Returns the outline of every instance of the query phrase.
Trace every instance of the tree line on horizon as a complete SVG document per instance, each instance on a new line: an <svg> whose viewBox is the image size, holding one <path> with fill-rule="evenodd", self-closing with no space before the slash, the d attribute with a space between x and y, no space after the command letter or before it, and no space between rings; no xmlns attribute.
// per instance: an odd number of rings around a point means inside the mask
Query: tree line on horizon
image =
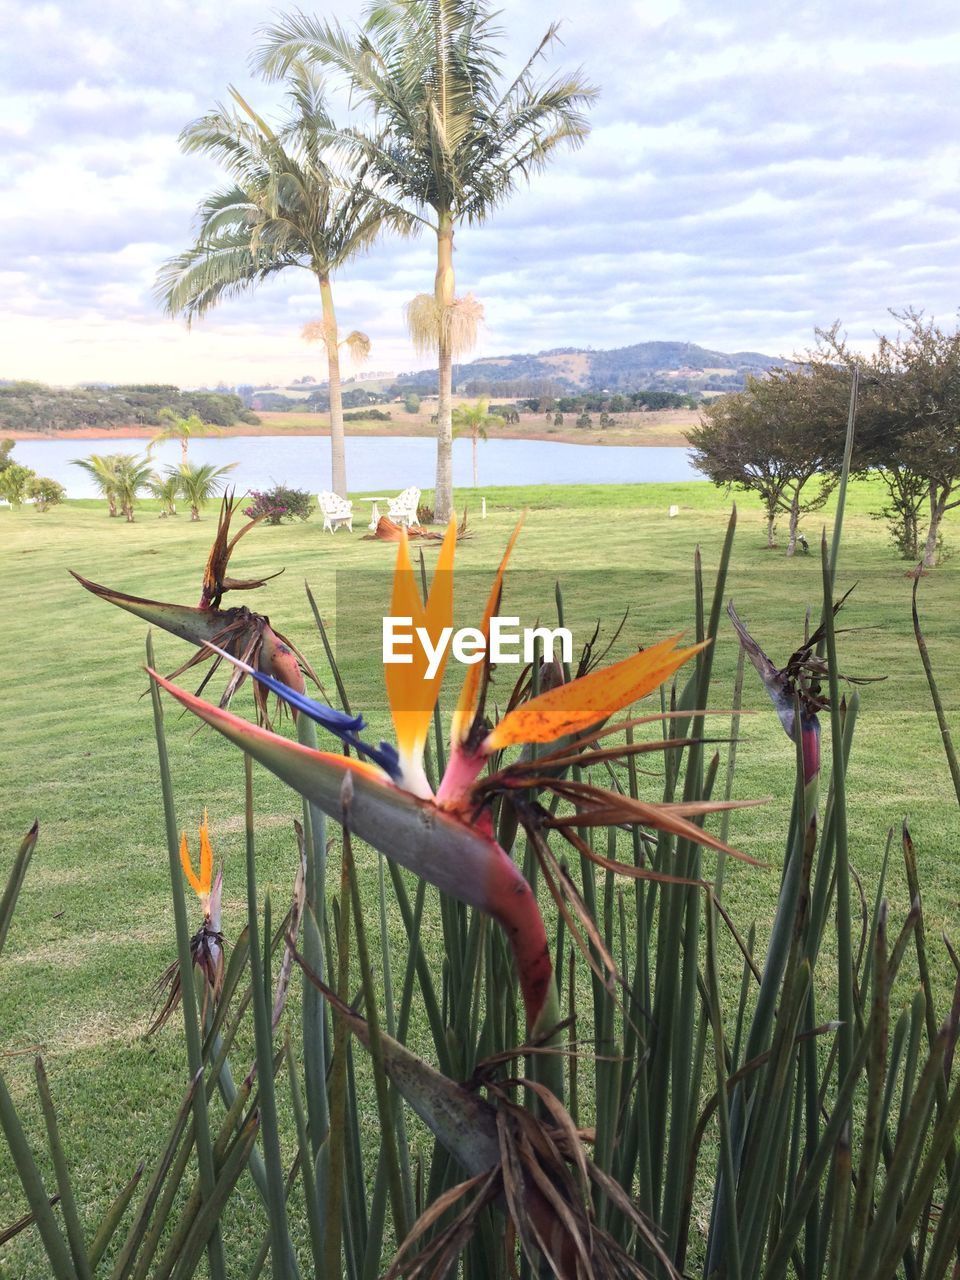
<svg viewBox="0 0 960 1280"><path fill-rule="evenodd" d="M245 407L240 396L228 391L185 391L172 384L88 385L70 388L54 387L39 382L18 380L0 383L0 428L19 431L76 430L86 427L140 425L158 427L163 424L165 410L183 419L194 415L211 426L226 427L241 422L256 424L260 420Z"/></svg>
<svg viewBox="0 0 960 1280"><path fill-rule="evenodd" d="M561 145L579 146L590 130L584 113L597 93L580 72L541 76L538 68L558 36L553 23L514 79L503 77L502 31L487 0L409 0L407 4L370 6L362 25L353 28L298 12L277 18L253 55L254 66L266 79L283 85L285 108L275 124L268 122L233 88L228 106L219 105L183 129L182 150L214 158L230 180L200 202L195 243L162 266L156 296L168 312L191 320L289 267L308 271L319 288L321 318L304 327L303 338L321 343L327 356L330 401L332 489L345 497L347 489L340 382L340 354L345 345L361 357L370 349L368 335L356 330L341 339L333 300L332 278L384 233L435 237L436 272L432 291L419 294L406 305L408 328L416 351L435 353L439 367L435 517L442 522L452 514L452 370L454 360L472 347L484 309L472 294L456 294L454 236L465 224L483 223L522 181L543 168ZM348 90L352 113L346 124L333 119L325 101L328 82Z"/></svg>

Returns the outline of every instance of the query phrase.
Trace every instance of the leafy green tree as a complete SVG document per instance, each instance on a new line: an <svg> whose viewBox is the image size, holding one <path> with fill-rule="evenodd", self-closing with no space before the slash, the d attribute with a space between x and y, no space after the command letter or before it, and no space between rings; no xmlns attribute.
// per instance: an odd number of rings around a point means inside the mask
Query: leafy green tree
<svg viewBox="0 0 960 1280"><path fill-rule="evenodd" d="M63 502L66 496L66 489L60 484L51 478L39 476L33 476L27 484L27 495L33 498L38 511L45 512L50 508Z"/></svg>
<svg viewBox="0 0 960 1280"><path fill-rule="evenodd" d="M387 221L400 230L410 225L409 217L387 205L365 184L342 179L329 164L329 141L337 132L326 110L318 77L306 67L294 61L285 68L288 110L276 131L233 90L234 110L219 107L192 123L180 134L183 151L211 156L228 174L233 185L214 192L200 205L197 238L191 249L165 263L159 274L157 292L168 312L192 318L202 316L223 299L253 288L278 272L295 267L311 272L319 287L323 320L305 326L304 338L323 342L327 358L331 428L331 488L344 497L347 491L339 349L346 343L359 359L369 351L369 339L357 330L340 342L331 279L345 264L372 244Z"/></svg>
<svg viewBox="0 0 960 1280"><path fill-rule="evenodd" d="M93 455L88 458L71 460L70 465L75 465L86 471L93 481L98 491L105 499L108 505L108 513L111 518L119 516L118 503L118 460L127 455Z"/></svg>
<svg viewBox="0 0 960 1280"><path fill-rule="evenodd" d="M10 440L2 440L0 443L0 473L13 463L12 455L15 441Z"/></svg>
<svg viewBox="0 0 960 1280"><path fill-rule="evenodd" d="M410 393L405 396L404 407L406 412L410 414L415 414L419 412L421 405L421 400L420 396L414 393Z"/></svg>
<svg viewBox="0 0 960 1280"><path fill-rule="evenodd" d="M164 425L158 433L152 437L148 446L148 455L156 445L168 440L177 440L181 445L182 463L186 464L188 460L188 446L191 439L211 435L222 435L220 428L204 421L198 414L194 413L186 417L178 416L174 410L166 407L160 411L159 416Z"/></svg>
<svg viewBox="0 0 960 1280"><path fill-rule="evenodd" d="M792 557L797 546L800 515L822 507L835 486L844 445L849 395L849 380L826 368L775 370L765 379L749 378L744 391L719 397L702 408L700 425L687 434L696 466L718 486L757 492L766 507L768 548L774 546L777 515L787 514L789 526L786 554Z"/></svg>
<svg viewBox="0 0 960 1280"><path fill-rule="evenodd" d="M19 508L28 494L28 488L35 475L32 469L18 463L10 463L0 473L0 497L4 498L14 507Z"/></svg>
<svg viewBox="0 0 960 1280"><path fill-rule="evenodd" d="M191 507L191 521L197 521L200 517L200 510L214 497L222 491L225 477L237 464L231 463L218 467L212 464L203 464L197 465L185 463L178 469L171 469L178 479L179 491Z"/></svg>
<svg viewBox="0 0 960 1280"><path fill-rule="evenodd" d="M463 405L454 410L452 417L454 435L470 434L472 446L472 458L473 488L478 487L478 463L477 448L478 440L487 440L488 428L505 426L504 416L489 413L489 399L481 398L471 405Z"/></svg>
<svg viewBox="0 0 960 1280"><path fill-rule="evenodd" d="M534 68L557 37L552 25L516 78L505 82L502 76L501 30L495 25L496 14L487 0L395 0L370 5L362 29L355 31L299 13L282 17L269 32L259 63L268 74L281 75L297 60L308 60L343 74L354 102L367 107L373 116L369 131L356 126L341 130L337 142L355 156L357 180L388 196L436 236L437 262L433 293L417 295L406 311L416 349L437 352L439 386L435 518L444 523L452 513L452 367L454 358L472 347L483 309L472 296L456 297L453 253L455 228L484 220L512 192L519 180L544 167L560 144L581 145L589 130L583 111L596 92L579 73L540 80Z"/></svg>

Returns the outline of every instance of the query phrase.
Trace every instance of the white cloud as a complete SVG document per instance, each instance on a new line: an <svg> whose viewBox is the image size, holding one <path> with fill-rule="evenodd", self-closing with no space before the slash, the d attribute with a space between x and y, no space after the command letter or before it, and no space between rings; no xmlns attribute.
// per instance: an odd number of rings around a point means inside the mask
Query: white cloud
<svg viewBox="0 0 960 1280"><path fill-rule="evenodd" d="M726 348L791 352L810 343L814 326L843 317L854 341L866 343L888 323L887 307L913 304L948 321L955 311L956 210L960 193L960 152L949 110L960 62L960 18L951 4L920 0L909 11L858 0L846 6L743 0L721 12L706 0L614 0L601 21L572 0L537 0L503 10L512 68L556 17L563 24L554 66L581 65L602 90L587 147L558 159L483 226L457 232L459 286L483 299L487 317L477 354L583 344L599 347L673 337ZM267 15L258 1L170 0L136 9L125 0L79 0L23 6L0 2L7 39L0 89L0 135L5 139L0 234L3 374L64 382L83 379L206 381L299 376L317 357L298 340L300 326L319 312L317 290L299 273L225 305L191 332L158 315L151 288L160 262L189 243L195 204L219 179L206 160L179 154L178 131L236 84L267 112L277 91L250 78L247 58ZM417 367L404 334L402 305L432 283L432 246L428 241L380 244L336 283L342 324L371 333L377 367ZM343 0L337 11L347 21L361 13L361 0Z"/></svg>

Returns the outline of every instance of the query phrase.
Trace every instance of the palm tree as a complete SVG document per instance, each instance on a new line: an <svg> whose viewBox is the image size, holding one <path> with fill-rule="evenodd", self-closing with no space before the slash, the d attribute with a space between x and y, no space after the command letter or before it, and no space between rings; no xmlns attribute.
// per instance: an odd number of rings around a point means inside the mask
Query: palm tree
<svg viewBox="0 0 960 1280"><path fill-rule="evenodd" d="M71 460L71 465L75 465L85 470L92 479L98 491L108 503L108 513L110 517L117 517L119 513L117 501L118 484L117 469L118 460L126 455L94 455L88 458Z"/></svg>
<svg viewBox="0 0 960 1280"><path fill-rule="evenodd" d="M332 275L354 256L369 247L386 221L401 230L410 226L410 217L380 200L366 185L343 181L330 166L328 143L337 132L327 113L317 75L295 61L286 69L288 112L276 132L231 88L235 110L220 107L188 126L180 136L183 150L211 155L226 170L235 185L212 193L200 206L197 240L191 249L165 263L158 277L157 293L166 309L173 315L202 316L221 300L253 287L280 270L296 267L308 270L318 280L323 321L307 327L304 337L322 339L327 355L331 430L331 488L345 498L347 490L340 371L340 347L346 343L358 356L369 350L369 338L356 331L340 341L331 285Z"/></svg>
<svg viewBox="0 0 960 1280"><path fill-rule="evenodd" d="M187 450L190 439L208 435L222 435L220 428L205 422L195 413L184 418L179 416L169 406L160 410L159 417L166 425L152 437L147 449L148 456L157 444L169 440L178 440L181 446L182 464L186 464L188 460Z"/></svg>
<svg viewBox="0 0 960 1280"><path fill-rule="evenodd" d="M129 523L134 522L134 507L137 495L149 484L153 473L151 461L147 458L141 459L135 455L120 454L112 456L115 462L116 488L116 501Z"/></svg>
<svg viewBox="0 0 960 1280"><path fill-rule="evenodd" d="M232 463L217 467L212 464L195 465L184 462L179 468L170 468L170 474L176 477L179 491L191 507L191 521L198 521L200 517L200 509L223 489L224 477L238 464Z"/></svg>
<svg viewBox="0 0 960 1280"><path fill-rule="evenodd" d="M487 428L503 426L506 420L500 415L492 415L488 413L489 399L481 398L471 405L463 405L454 410L452 416L452 427L455 435L470 433L472 445L473 488L478 487L477 443L479 439L487 440Z"/></svg>
<svg viewBox="0 0 960 1280"><path fill-rule="evenodd" d="M338 70L349 84L352 100L372 110L373 132L354 127L340 130L339 145L355 157L358 179L391 198L437 235L437 263L433 294L420 294L406 309L412 337L417 349L437 352L439 370L438 439L435 505L436 519L445 521L452 512L452 360L473 344L482 309L473 297L456 298L453 259L454 230L458 225L483 221L523 178L544 167L559 144L581 145L590 129L582 112L596 92L579 73L539 80L534 66L557 37L556 25L551 26L517 77L507 84L501 78L500 30L488 0L383 0L368 7L366 22L358 32L299 13L286 16L270 29L258 63L268 75L282 76L294 62L305 60Z"/></svg>
<svg viewBox="0 0 960 1280"><path fill-rule="evenodd" d="M147 487L152 496L162 503L161 518L177 515L176 500L181 491L180 474L179 469L170 469L165 476L155 473L149 482Z"/></svg>

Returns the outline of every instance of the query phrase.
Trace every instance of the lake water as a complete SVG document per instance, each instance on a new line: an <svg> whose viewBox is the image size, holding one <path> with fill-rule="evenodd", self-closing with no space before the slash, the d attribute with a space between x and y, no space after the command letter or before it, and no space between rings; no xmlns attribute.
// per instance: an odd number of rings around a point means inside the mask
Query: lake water
<svg viewBox="0 0 960 1280"><path fill-rule="evenodd" d="M671 482L703 478L690 463L688 450L678 447L591 446L547 441L493 440L479 443L479 486L534 484L585 484ZM238 463L230 477L239 489L262 489L279 482L315 492L330 485L328 438L253 436L193 440L189 446L189 458L195 463ZM409 485L432 489L435 473L436 448L434 439L415 437L348 437L346 443L348 480L351 491L394 493ZM69 464L94 453L143 453L147 440L120 437L110 439L17 441L14 459L63 484L70 498L96 497L94 485L82 470ZM459 487L472 486L471 442L467 439L454 440L454 484ZM180 461L180 444L166 442L154 450L158 468Z"/></svg>

